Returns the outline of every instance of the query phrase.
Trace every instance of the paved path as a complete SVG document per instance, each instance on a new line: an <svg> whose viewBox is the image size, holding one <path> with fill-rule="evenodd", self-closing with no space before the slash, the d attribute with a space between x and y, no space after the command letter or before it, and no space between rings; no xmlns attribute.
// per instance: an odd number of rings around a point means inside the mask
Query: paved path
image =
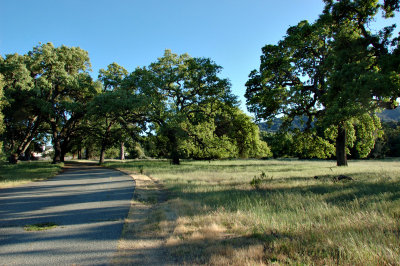
<svg viewBox="0 0 400 266"><path fill-rule="evenodd" d="M131 177L117 171L98 167L87 164L67 164L68 170L54 178L47 181L30 183L21 187L6 189L0 189L0 265L104 265L109 264L117 249L117 243L121 235L124 219L128 213L134 189L134 182ZM44 231L29 232L24 230L24 225L48 222L58 224L56 228Z"/></svg>

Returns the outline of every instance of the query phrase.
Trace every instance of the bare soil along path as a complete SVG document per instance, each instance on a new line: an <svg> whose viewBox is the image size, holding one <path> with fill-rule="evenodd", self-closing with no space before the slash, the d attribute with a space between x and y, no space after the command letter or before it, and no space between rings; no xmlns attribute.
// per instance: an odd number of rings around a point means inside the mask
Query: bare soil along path
<svg viewBox="0 0 400 266"><path fill-rule="evenodd" d="M117 245L123 228L124 220L128 214L134 189L134 182L130 176L114 170L99 167L93 164L67 164L65 172L50 180L39 182L35 182L19 187L0 190L0 265L106 265L111 263L112 258L117 251ZM47 230L26 231L23 226L36 224L52 224L57 226Z"/></svg>

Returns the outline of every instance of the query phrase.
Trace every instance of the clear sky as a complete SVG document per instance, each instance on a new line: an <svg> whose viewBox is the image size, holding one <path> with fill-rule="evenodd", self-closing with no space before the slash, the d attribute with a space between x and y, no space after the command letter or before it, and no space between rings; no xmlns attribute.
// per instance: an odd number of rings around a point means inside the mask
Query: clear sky
<svg viewBox="0 0 400 266"><path fill-rule="evenodd" d="M77 46L89 52L92 68L92 77L97 78L99 68L106 68L109 63L116 62L131 72L138 66L147 66L163 55L165 48L179 54L186 53L194 57L208 57L224 68L221 77L228 78L232 84L232 89L242 102L241 108L245 111L245 83L251 70L258 68L262 47L267 44L276 44L285 34L288 27L296 25L301 20L315 21L323 8L323 0L147 0L0 0L0 55L14 53L25 54L40 42L44 43L51 42L55 45Z"/></svg>

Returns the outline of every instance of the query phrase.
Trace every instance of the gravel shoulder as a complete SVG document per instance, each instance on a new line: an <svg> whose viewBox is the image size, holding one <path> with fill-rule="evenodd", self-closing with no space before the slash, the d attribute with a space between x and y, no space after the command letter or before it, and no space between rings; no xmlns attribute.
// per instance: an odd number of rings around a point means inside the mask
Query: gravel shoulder
<svg viewBox="0 0 400 266"><path fill-rule="evenodd" d="M167 193L160 184L148 176L123 169L118 170L130 175L135 181L135 190L130 211L125 223L122 236L118 245L118 252L114 257L113 264L118 265L175 265L174 261L167 255L165 243L167 237L173 230L173 223L169 224L165 224L162 231L159 227L159 214L163 215L168 214L162 205L167 199ZM170 219L172 221L176 219L175 214L172 213Z"/></svg>

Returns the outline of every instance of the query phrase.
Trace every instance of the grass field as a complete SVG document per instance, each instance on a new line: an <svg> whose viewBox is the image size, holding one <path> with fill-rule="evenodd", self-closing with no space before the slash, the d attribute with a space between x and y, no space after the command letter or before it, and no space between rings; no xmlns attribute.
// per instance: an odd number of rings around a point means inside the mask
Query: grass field
<svg viewBox="0 0 400 266"><path fill-rule="evenodd" d="M44 180L54 176L61 171L62 164L51 164L50 162L42 161L34 161L32 162L20 162L17 164L12 164L4 163L0 162L0 188L12 187L15 186L33 181Z"/></svg>
<svg viewBox="0 0 400 266"><path fill-rule="evenodd" d="M160 203L154 208L148 218L147 230L164 239L169 261L179 264L250 265L276 264L355 265L400 265L400 160L396 159L371 161L349 161L349 167L337 167L334 161L266 160L235 160L203 162L197 161L185 161L179 166L171 165L166 161L144 161L108 162L109 166L143 173L161 181L168 191L168 200ZM345 175L354 179L338 181L334 179L340 175ZM263 171L266 177L261 178Z"/></svg>

